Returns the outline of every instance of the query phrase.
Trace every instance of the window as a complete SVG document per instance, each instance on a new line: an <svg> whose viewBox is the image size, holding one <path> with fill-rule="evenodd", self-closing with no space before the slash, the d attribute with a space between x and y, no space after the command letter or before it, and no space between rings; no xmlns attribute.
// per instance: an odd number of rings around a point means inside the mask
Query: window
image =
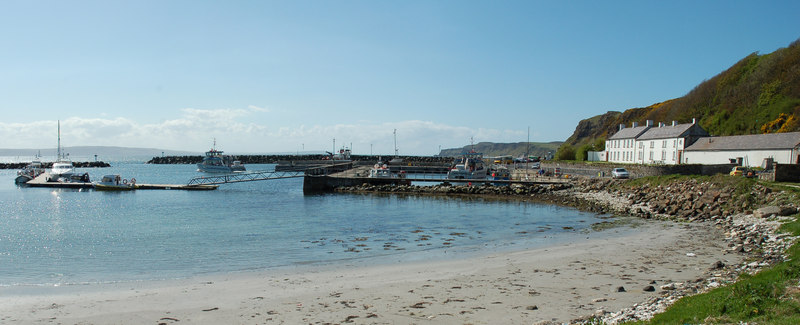
<svg viewBox="0 0 800 325"><path fill-rule="evenodd" d="M654 156L654 152L652 151L650 151L649 160L652 161Z"/></svg>
<svg viewBox="0 0 800 325"><path fill-rule="evenodd" d="M663 140L662 143L662 148L666 148L667 146L667 140Z"/></svg>
<svg viewBox="0 0 800 325"><path fill-rule="evenodd" d="M650 148L654 148L654 141L650 141Z"/></svg>
<svg viewBox="0 0 800 325"><path fill-rule="evenodd" d="M639 151L638 158L638 160L643 160L643 151Z"/></svg>
<svg viewBox="0 0 800 325"><path fill-rule="evenodd" d="M673 140L673 147L677 147L677 140Z"/></svg>
<svg viewBox="0 0 800 325"><path fill-rule="evenodd" d="M673 151L672 154L672 161L675 161L676 159L676 151Z"/></svg>
<svg viewBox="0 0 800 325"><path fill-rule="evenodd" d="M664 150L662 150L661 160L663 161L666 160L666 151Z"/></svg>
<svg viewBox="0 0 800 325"><path fill-rule="evenodd" d="M639 142L639 148L642 149L644 148L644 143L643 142Z"/></svg>

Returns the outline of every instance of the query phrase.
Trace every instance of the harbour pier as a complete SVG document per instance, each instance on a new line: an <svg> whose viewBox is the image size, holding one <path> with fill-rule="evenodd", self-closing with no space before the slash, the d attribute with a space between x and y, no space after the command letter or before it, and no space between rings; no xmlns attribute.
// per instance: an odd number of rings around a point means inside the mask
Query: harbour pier
<svg viewBox="0 0 800 325"><path fill-rule="evenodd" d="M44 173L24 184L26 186L33 187L54 188L77 189L87 189L94 188L94 184L90 182L72 181L68 182L54 181L48 181L51 177L49 173ZM214 190L218 188L218 185L207 185L201 184L197 185L183 184L153 184L137 183L133 189L138 190Z"/></svg>

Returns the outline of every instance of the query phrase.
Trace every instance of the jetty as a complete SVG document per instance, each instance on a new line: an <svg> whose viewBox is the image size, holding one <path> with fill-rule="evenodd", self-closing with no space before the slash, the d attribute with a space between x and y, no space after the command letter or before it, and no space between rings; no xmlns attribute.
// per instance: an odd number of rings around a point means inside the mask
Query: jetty
<svg viewBox="0 0 800 325"><path fill-rule="evenodd" d="M77 189L87 189L94 188L94 184L91 182L71 181L67 182L57 181L48 181L50 178L50 174L46 172L29 181L24 186L35 187L54 188ZM218 185L209 185L203 184L199 185L193 184L154 184L136 183L134 190L214 190L218 188Z"/></svg>

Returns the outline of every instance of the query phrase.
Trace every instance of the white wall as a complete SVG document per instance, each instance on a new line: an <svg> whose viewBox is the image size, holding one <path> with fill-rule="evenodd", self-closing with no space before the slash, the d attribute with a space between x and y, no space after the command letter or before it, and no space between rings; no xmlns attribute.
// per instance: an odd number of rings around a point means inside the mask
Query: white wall
<svg viewBox="0 0 800 325"><path fill-rule="evenodd" d="M792 150L738 150L736 151L684 151L684 161L681 163L692 164L721 164L730 163L729 159L733 159L740 157L744 157L743 165L749 167L756 167L761 166L764 158L773 158L776 163L789 164L795 163Z"/></svg>
<svg viewBox="0 0 800 325"><path fill-rule="evenodd" d="M634 163L634 152L635 150L636 140L631 138L629 139L607 140L606 143L606 149L605 154L608 162L629 163Z"/></svg>
<svg viewBox="0 0 800 325"><path fill-rule="evenodd" d="M606 161L606 152L604 151L588 151L587 154L587 161Z"/></svg>
<svg viewBox="0 0 800 325"><path fill-rule="evenodd" d="M686 140L682 138L669 138L667 139L638 140L636 146L634 163L647 164L678 164L679 162L678 152L683 149ZM652 158L651 157L651 152L653 153Z"/></svg>

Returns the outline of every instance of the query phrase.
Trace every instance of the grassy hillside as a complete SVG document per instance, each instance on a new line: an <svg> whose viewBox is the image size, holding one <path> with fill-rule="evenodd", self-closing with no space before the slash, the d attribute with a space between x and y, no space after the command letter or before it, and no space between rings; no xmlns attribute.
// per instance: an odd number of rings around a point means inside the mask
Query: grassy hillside
<svg viewBox="0 0 800 325"><path fill-rule="evenodd" d="M565 146L580 147L604 139L615 133L619 124L630 126L633 121L644 125L646 120L669 123L674 120L684 124L694 119L712 135L733 135L800 131L800 39L785 48L779 49L772 53L763 55L756 53L750 54L725 71L698 85L685 96L640 108L632 108L621 112L610 112L581 121L572 136L565 141Z"/></svg>
<svg viewBox="0 0 800 325"><path fill-rule="evenodd" d="M525 155L526 149L529 150L529 155L536 156L544 156L550 153L554 153L563 142L558 142L540 143L536 142L500 143L481 142L474 145L474 150L481 153L486 157L506 155L511 155L514 157L521 157ZM472 149L470 145L459 148L443 149L440 154L442 156L457 156Z"/></svg>

